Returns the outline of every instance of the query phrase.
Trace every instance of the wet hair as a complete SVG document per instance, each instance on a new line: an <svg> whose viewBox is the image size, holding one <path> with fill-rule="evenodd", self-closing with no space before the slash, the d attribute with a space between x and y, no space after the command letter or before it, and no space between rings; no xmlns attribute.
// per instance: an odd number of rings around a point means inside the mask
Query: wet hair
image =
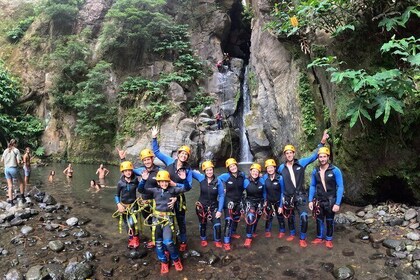
<svg viewBox="0 0 420 280"><path fill-rule="evenodd" d="M49 175L52 176L56 175L55 174L55 171L53 170L51 170Z"/></svg>
<svg viewBox="0 0 420 280"><path fill-rule="evenodd" d="M8 144L9 148L10 148L15 145L17 144L17 140L15 139L11 139L9 142L9 146Z"/></svg>

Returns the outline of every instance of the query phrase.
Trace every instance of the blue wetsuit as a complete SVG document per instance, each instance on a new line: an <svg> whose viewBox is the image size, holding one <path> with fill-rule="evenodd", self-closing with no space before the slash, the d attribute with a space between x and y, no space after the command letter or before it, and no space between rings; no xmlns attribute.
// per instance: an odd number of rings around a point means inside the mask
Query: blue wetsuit
<svg viewBox="0 0 420 280"><path fill-rule="evenodd" d="M133 173L128 183L125 179L125 176L121 176L120 180L118 181L117 186L116 193L114 197L115 204L121 203L127 208L131 209L132 211L136 212L138 206L137 204L131 205L136 201L137 197L137 192L138 180L134 173ZM122 217L125 226L130 237L138 236L139 232L137 227L135 213L132 214L128 213L123 213Z"/></svg>
<svg viewBox="0 0 420 280"><path fill-rule="evenodd" d="M223 212L224 198L225 197L223 184L221 180L215 177L212 178L211 182L208 181L206 176L197 171L193 171L192 175L194 179L198 181L200 185L200 195L198 201L196 205L196 212L199 220L200 236L201 240L207 240L206 235L207 221L211 220L213 224L213 229L214 241L219 242L221 241L221 222L220 217L218 218L215 217L216 212Z"/></svg>
<svg viewBox="0 0 420 280"><path fill-rule="evenodd" d="M174 159L160 152L158 142L156 138L152 138L152 148L154 153L156 157L162 161L166 165L166 170L170 173L170 177L172 181L176 183L187 184L192 187L192 172L191 167L187 164L183 162L183 167L186 171L186 179L182 180L177 173L177 165L178 159ZM184 194L179 194L177 198L178 198L174 207L175 215L177 220L177 224L179 228L179 238L181 243L186 243L187 239L186 228L186 220L185 216L186 212L186 202Z"/></svg>
<svg viewBox="0 0 420 280"><path fill-rule="evenodd" d="M251 238L256 229L258 222L261 217L263 209L264 202L266 199L266 191L263 179L259 178L255 179L250 177L245 179L244 186L246 193L245 206L245 220L247 225L246 228L246 237Z"/></svg>
<svg viewBox="0 0 420 280"><path fill-rule="evenodd" d="M290 235L294 236L296 234L295 225L295 218L294 209L297 210L300 217L300 239L305 240L308 224L308 208L307 193L304 184L304 176L306 167L317 159L318 155L317 153L319 148L323 146L323 144L319 144L316 150L312 154L311 156L297 160L295 159L292 166L296 184L296 186L293 184L289 170L286 166L286 162L281 164L278 169L278 173L281 175L284 182L284 193L282 193L282 204L285 210L283 215L289 219L288 220Z"/></svg>
<svg viewBox="0 0 420 280"><path fill-rule="evenodd" d="M284 183L281 177L281 175L275 174L273 179L270 178L269 174L265 174L262 179L263 179L267 195L267 203L266 212L268 216L265 227L265 232L271 232L273 218L275 214L279 224L279 232L284 233L285 231L285 222L284 215L278 213L278 209L282 206L281 201L282 193L284 193Z"/></svg>
<svg viewBox="0 0 420 280"><path fill-rule="evenodd" d="M238 171L238 175L235 176L228 172L222 174L218 177L223 183L225 187L224 214L225 218L224 243L226 244L230 243L231 235L235 233L238 224L241 216L241 212L243 209L243 203L242 203L244 188L245 179L245 175L242 171Z"/></svg>
<svg viewBox="0 0 420 280"><path fill-rule="evenodd" d="M325 239L330 242L333 238L334 224L334 218L335 214L332 210L333 205L339 205L340 207L344 191L343 177L340 169L330 163L328 167L325 171L324 179L325 181L325 189L322 183L320 171L319 167L314 168L311 177L311 182L309 192L309 201L315 200L314 204L318 204L319 207L316 220L317 224L317 238L323 239L325 234ZM326 219L326 234L324 231L324 219Z"/></svg>
<svg viewBox="0 0 420 280"><path fill-rule="evenodd" d="M140 193L147 193L152 194L154 200L155 206L153 210L153 224L152 231L154 234L154 239L156 246L156 252L160 261L166 263L167 259L164 252L165 248L169 251L171 259L175 261L179 260L179 254L177 249L174 245L172 235L174 231L173 224L174 224L173 217L173 211L167 206L170 201L170 198L175 197L182 193L191 189L191 185L187 183L183 184L179 184L175 187L168 186L167 190L159 187L145 188L146 180L142 179L138 185L138 189Z"/></svg>

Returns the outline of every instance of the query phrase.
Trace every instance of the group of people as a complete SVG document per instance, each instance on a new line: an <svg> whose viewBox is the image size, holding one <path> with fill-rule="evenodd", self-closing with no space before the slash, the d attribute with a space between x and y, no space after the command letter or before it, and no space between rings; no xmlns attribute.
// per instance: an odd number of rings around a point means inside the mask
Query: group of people
<svg viewBox="0 0 420 280"><path fill-rule="evenodd" d="M325 131L318 147L308 158L295 159L296 148L291 145L286 145L283 150L285 161L278 166L274 159L266 159L264 166L265 175L260 164L252 163L248 175L239 170L239 165L234 158L226 159L225 166L228 172L215 176L213 162L208 160L201 163L201 171L193 170L188 163L192 150L187 146L180 146L175 159L161 152L157 140L158 130L155 126L152 130L152 149L143 149L139 156L144 165L135 169L131 162L125 160L125 151L119 150L121 178L118 183L115 198L117 209L115 216L120 218L126 226L128 234L128 248L137 248L141 242L137 222L137 214L141 212L145 224L151 227L152 239L147 246L156 250L157 256L161 263L161 273L166 274L169 270L169 261L173 262L176 270L180 272L183 268L178 252L187 250L187 232L185 216L186 202L184 192L191 190L193 178L199 182L200 195L195 205L202 247L208 246L207 235L207 223L212 222L214 246L231 251L231 239L241 238L236 229L241 218L246 224L246 237L243 246L249 248L256 233L257 224L261 218L265 219L265 237L270 238L273 219L276 215L279 225L278 238L286 237L286 220L288 225L289 233L286 240L293 241L296 237L295 218L298 213L300 222L299 245L307 248L307 234L309 209L316 220L317 228L317 237L310 243L317 244L324 243L327 248L333 248L334 214L339 211L344 191L343 180L340 169L329 162L330 150L325 145L329 135ZM309 192L305 189L304 176L306 167L318 158L319 164L312 173ZM160 168L154 164L155 156L165 164L165 168ZM225 223L223 233L221 219L223 214ZM137 199L137 191L142 195Z"/></svg>
<svg viewBox="0 0 420 280"><path fill-rule="evenodd" d="M4 165L4 171L8 189L7 194L7 202L12 205L14 204L14 199L24 198L26 185L28 185L31 172L31 157L30 153L31 151L29 147L26 147L23 157L17 147L17 142L15 139L11 139L8 144L8 147L4 151L2 155L1 160ZM17 184L19 184L19 192L14 198L13 191L13 184L15 179ZM20 166L22 166L24 171L24 176L23 180L19 170Z"/></svg>

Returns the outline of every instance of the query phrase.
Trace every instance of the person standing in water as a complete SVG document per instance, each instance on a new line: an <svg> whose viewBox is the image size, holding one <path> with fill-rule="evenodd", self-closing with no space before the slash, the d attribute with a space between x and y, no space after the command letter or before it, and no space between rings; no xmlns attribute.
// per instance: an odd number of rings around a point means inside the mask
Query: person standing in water
<svg viewBox="0 0 420 280"><path fill-rule="evenodd" d="M99 185L104 186L105 186L105 178L109 173L110 172L109 170L105 168L103 164L100 164L99 168L97 169L96 174L98 175L99 181Z"/></svg>
<svg viewBox="0 0 420 280"><path fill-rule="evenodd" d="M24 181L26 187L29 184L29 180L31 172L31 155L30 153L31 151L29 147L25 147L25 152L22 158L23 163L24 177Z"/></svg>
<svg viewBox="0 0 420 280"><path fill-rule="evenodd" d="M74 171L71 163L69 163L67 167L63 170L63 175L64 173L67 177L68 178L72 178L73 176Z"/></svg>

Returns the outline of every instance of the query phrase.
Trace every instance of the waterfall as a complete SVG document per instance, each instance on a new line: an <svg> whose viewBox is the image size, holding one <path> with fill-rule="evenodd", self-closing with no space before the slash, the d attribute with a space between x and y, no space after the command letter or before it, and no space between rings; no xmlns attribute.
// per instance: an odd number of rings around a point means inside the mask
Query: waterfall
<svg viewBox="0 0 420 280"><path fill-rule="evenodd" d="M241 143L240 150L240 162L250 162L254 159L251 153L249 144L248 139L246 134L245 121L245 117L250 111L250 98L249 94L248 75L248 66L246 66L243 80L242 85L242 96L243 100L242 105L242 111L241 109L242 114L239 128L240 130L240 145Z"/></svg>

